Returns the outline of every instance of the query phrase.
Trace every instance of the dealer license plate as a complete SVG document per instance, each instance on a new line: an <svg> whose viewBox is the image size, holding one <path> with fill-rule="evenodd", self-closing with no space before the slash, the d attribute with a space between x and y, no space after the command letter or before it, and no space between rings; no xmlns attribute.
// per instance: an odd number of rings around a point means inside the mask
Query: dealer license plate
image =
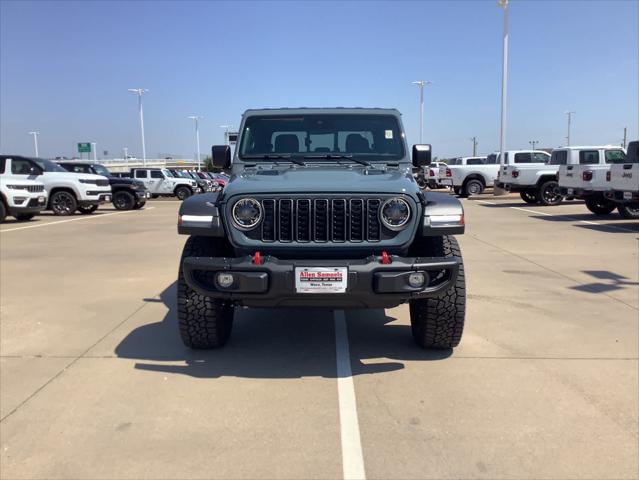
<svg viewBox="0 0 639 480"><path fill-rule="evenodd" d="M347 267L295 267L295 285L297 293L342 293L346 292L348 271Z"/></svg>
<svg viewBox="0 0 639 480"><path fill-rule="evenodd" d="M104 197L106 202L111 202L111 195L107 195Z"/></svg>
<svg viewBox="0 0 639 480"><path fill-rule="evenodd" d="M567 188L567 193L568 195L572 195L574 192L575 191L571 188Z"/></svg>

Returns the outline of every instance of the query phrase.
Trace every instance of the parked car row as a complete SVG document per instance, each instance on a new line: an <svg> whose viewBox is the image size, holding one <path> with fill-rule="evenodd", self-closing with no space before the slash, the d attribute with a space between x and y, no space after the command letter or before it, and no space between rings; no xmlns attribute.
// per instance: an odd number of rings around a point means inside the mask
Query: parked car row
<svg viewBox="0 0 639 480"><path fill-rule="evenodd" d="M116 176L101 164L90 162L83 162L62 160L57 162L39 158L7 155L0 155L0 223L9 215L21 221L28 220L43 210L51 210L55 215L90 214L96 211L100 205L112 202L115 208L119 210L141 209L149 198L156 198L160 196L173 196L183 200L196 193L219 190L226 184L227 177L207 172L192 172L155 168L133 168L127 176Z"/></svg>
<svg viewBox="0 0 639 480"><path fill-rule="evenodd" d="M513 150L504 152L504 164L500 165L500 153L496 152L484 157L463 157L451 159L437 169L429 168L427 184L430 188L449 187L457 194L464 197L481 194L486 188L495 186L509 192L517 192L527 204L557 205L567 198L583 199L591 212L602 215L617 209L624 218L638 218L639 192L639 167L637 157L638 142L631 142L627 150L616 146L574 146L554 149L551 154L540 150Z"/></svg>

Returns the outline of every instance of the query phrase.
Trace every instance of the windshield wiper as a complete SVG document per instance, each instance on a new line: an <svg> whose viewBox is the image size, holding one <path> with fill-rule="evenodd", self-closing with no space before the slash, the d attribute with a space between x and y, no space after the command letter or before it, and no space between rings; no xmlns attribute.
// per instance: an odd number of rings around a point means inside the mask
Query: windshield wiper
<svg viewBox="0 0 639 480"><path fill-rule="evenodd" d="M306 164L302 161L298 159L293 158L290 154L257 154L255 155L244 155L240 158L245 159L253 159L276 160L284 160L289 161L298 165L305 166Z"/></svg>
<svg viewBox="0 0 639 480"><path fill-rule="evenodd" d="M328 154L324 155L307 155L302 158L307 159L347 159L365 166L371 166L370 163L364 160L353 157L353 155L341 154Z"/></svg>

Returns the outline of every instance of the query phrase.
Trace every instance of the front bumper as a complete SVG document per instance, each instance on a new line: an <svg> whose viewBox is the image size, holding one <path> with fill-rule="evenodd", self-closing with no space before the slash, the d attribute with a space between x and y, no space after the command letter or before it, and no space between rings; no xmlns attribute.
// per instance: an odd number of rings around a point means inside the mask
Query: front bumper
<svg viewBox="0 0 639 480"><path fill-rule="evenodd" d="M285 260L270 256L263 257L259 264L255 264L252 256L237 258L215 257L185 257L182 266L185 282L199 294L215 298L225 298L237 304L252 307L316 307L339 308L389 308L413 299L433 297L452 287L456 281L462 259L455 257L408 257L390 256L391 264L382 264L379 255L357 260ZM297 293L295 287L295 267L347 267L347 284L345 293ZM232 273L235 280L230 288L220 288L215 278L218 272ZM422 287L411 287L407 281L409 273L420 272L425 274L426 281Z"/></svg>
<svg viewBox="0 0 639 480"><path fill-rule="evenodd" d="M110 190L105 191L89 191L85 192L86 198L77 202L79 206L84 206L99 205L113 201L112 200L112 194Z"/></svg>
<svg viewBox="0 0 639 480"><path fill-rule="evenodd" d="M46 202L47 198L45 195L41 195L35 198L30 198L19 203L15 202L8 206L8 212L10 215L27 213L25 214L34 213L38 213L46 208Z"/></svg>

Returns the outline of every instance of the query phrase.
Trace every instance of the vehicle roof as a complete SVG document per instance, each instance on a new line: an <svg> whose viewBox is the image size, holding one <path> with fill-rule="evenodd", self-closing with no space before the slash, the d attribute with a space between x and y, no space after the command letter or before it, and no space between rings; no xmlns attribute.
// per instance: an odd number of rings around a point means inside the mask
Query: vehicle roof
<svg viewBox="0 0 639 480"><path fill-rule="evenodd" d="M295 107L291 108L287 107L282 107L279 108L247 109L243 115L258 115L263 114L267 115L288 114L326 114L330 113L339 114L389 114L401 116L401 114L396 108L375 108L353 107Z"/></svg>
<svg viewBox="0 0 639 480"><path fill-rule="evenodd" d="M598 149L611 148L622 149L624 148L616 145L588 145L586 146L564 146L555 148L554 150L573 150L594 149Z"/></svg>

